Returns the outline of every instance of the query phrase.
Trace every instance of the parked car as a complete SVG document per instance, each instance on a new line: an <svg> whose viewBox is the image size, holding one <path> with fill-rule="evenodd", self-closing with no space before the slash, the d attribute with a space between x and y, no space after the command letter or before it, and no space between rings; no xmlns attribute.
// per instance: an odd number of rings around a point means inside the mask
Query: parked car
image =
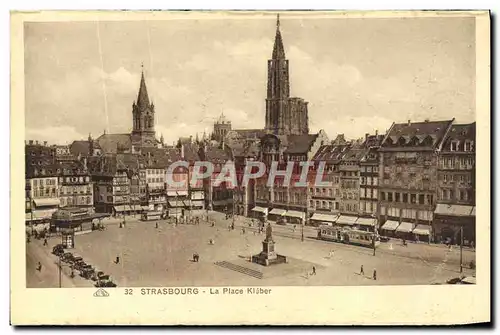
<svg viewBox="0 0 500 335"><path fill-rule="evenodd" d="M59 256L63 254L64 254L64 248L62 244L59 244L55 246L54 245L52 253L57 256Z"/></svg>
<svg viewBox="0 0 500 335"><path fill-rule="evenodd" d="M390 238L386 236L380 236L379 238L381 242L389 242L390 240Z"/></svg>

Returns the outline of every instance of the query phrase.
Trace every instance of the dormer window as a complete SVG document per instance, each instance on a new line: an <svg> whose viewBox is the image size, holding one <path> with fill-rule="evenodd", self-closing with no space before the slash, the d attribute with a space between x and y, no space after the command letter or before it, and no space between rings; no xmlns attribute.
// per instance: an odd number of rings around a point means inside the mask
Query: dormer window
<svg viewBox="0 0 500 335"><path fill-rule="evenodd" d="M464 146L464 151L473 151L473 141L465 141Z"/></svg>
<svg viewBox="0 0 500 335"><path fill-rule="evenodd" d="M452 141L450 147L450 151L458 151L459 149L459 141Z"/></svg>

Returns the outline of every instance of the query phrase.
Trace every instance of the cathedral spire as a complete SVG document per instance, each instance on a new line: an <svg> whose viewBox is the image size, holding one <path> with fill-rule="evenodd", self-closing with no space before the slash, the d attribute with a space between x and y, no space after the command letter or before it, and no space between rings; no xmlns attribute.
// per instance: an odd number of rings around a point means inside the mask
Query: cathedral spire
<svg viewBox="0 0 500 335"><path fill-rule="evenodd" d="M137 102L137 106L138 106L140 110L142 110L148 107L149 107L150 104L144 76L143 64L141 64L141 69L142 67L141 74L141 80L140 85Z"/></svg>
<svg viewBox="0 0 500 335"><path fill-rule="evenodd" d="M280 26L279 13L277 16L277 23L275 39L273 50L272 59L285 59L285 53L283 45L283 43L280 31Z"/></svg>

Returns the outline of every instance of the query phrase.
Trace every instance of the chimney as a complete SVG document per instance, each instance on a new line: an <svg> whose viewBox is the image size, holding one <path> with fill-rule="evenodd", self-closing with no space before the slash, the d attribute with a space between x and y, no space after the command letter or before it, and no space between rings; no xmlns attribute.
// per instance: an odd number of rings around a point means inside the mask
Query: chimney
<svg viewBox="0 0 500 335"><path fill-rule="evenodd" d="M370 133L365 133L365 142L367 142L369 134Z"/></svg>
<svg viewBox="0 0 500 335"><path fill-rule="evenodd" d="M181 159L184 159L185 154L184 149L184 144L181 144Z"/></svg>
<svg viewBox="0 0 500 335"><path fill-rule="evenodd" d="M33 145L33 140L29 140L29 145Z"/></svg>
<svg viewBox="0 0 500 335"><path fill-rule="evenodd" d="M39 144L38 140L35 141L36 145L40 145Z"/></svg>
<svg viewBox="0 0 500 335"><path fill-rule="evenodd" d="M411 124L411 120L408 120L408 121L407 125L410 126Z"/></svg>
<svg viewBox="0 0 500 335"><path fill-rule="evenodd" d="M375 135L378 136L378 129L375 130Z"/></svg>
<svg viewBox="0 0 500 335"><path fill-rule="evenodd" d="M84 157L83 160L83 164L84 170L87 170L87 157Z"/></svg>
<svg viewBox="0 0 500 335"><path fill-rule="evenodd" d="M191 143L193 143L192 137L193 139L192 135L189 136L190 142Z"/></svg>

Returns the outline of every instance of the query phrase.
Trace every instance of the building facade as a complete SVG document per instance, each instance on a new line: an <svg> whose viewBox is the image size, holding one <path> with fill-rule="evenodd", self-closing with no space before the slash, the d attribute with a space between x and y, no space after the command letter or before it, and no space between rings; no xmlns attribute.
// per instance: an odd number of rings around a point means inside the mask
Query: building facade
<svg viewBox="0 0 500 335"><path fill-rule="evenodd" d="M379 222L384 223L381 227L382 231L407 239L432 240L432 231L433 213L436 202L437 184L438 154L442 147L444 141L452 126L453 120L446 121L422 122L393 124L386 135L379 150Z"/></svg>
<svg viewBox="0 0 500 335"><path fill-rule="evenodd" d="M471 124L459 124L453 125L445 140L439 156L438 167L437 205L434 215L434 237L436 241L445 241L458 244L460 240L461 228L465 244L470 244L475 241L475 140L476 134L475 123Z"/></svg>
<svg viewBox="0 0 500 335"><path fill-rule="evenodd" d="M359 212L361 216L376 217L378 212L378 182L379 174L378 170L379 166L379 158L378 149L383 139L383 135L379 135L377 133L373 135L366 134L364 143L365 151L360 161L360 193Z"/></svg>
<svg viewBox="0 0 500 335"><path fill-rule="evenodd" d="M55 150L51 147L47 145L47 141L40 145L37 141L30 140L25 146L25 174L26 182L25 186L26 196L26 204L25 208L26 216L26 223L38 223L49 222L53 214L58 208L60 204L59 195L59 188L58 169L60 169L55 157Z"/></svg>
<svg viewBox="0 0 500 335"><path fill-rule="evenodd" d="M86 165L86 163L82 163L78 161L68 161L64 162L61 162L58 169L60 207L75 207L86 208L92 211L94 199L93 192L93 185L91 181L91 177Z"/></svg>

